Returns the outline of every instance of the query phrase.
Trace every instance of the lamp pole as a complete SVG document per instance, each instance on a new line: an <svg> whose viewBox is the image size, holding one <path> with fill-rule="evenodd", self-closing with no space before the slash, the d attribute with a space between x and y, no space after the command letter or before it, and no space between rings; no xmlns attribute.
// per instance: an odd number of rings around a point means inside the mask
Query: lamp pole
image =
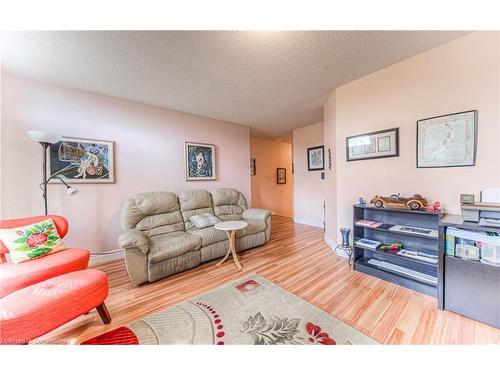
<svg viewBox="0 0 500 375"><path fill-rule="evenodd" d="M51 179L56 178L60 180L65 186L69 195L73 195L78 192L78 189L72 187L64 180L64 176L60 174L53 174L47 177L48 173L47 168L47 151L50 146L62 140L60 136L40 131L27 131L30 138L38 143L42 146L43 152L42 161L43 159L42 171L43 175L42 182L39 186L41 188L44 201L44 212L46 216L48 213L48 205L47 188L48 184Z"/></svg>
<svg viewBox="0 0 500 375"><path fill-rule="evenodd" d="M48 181L47 176L47 150L51 143L45 142L38 142L42 145L43 149L43 186L42 191L43 189L44 209L45 215L49 214L48 213L47 191L47 185Z"/></svg>

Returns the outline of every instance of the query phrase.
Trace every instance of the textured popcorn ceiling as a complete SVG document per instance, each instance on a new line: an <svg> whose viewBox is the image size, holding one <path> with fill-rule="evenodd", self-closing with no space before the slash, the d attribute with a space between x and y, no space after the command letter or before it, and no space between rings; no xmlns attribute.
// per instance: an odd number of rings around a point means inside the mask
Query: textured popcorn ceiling
<svg viewBox="0 0 500 375"><path fill-rule="evenodd" d="M287 136L291 129L323 120L322 106L331 89L464 35L463 31L311 31L284 32L188 31L69 31L65 32L2 32L2 64L7 72L73 88L227 121L252 126L254 134L264 136Z"/></svg>

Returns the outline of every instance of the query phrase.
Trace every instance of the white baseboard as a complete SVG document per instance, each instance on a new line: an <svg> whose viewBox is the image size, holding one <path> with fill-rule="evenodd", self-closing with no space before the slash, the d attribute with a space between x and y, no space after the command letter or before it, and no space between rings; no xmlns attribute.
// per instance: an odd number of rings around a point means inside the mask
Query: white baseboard
<svg viewBox="0 0 500 375"><path fill-rule="evenodd" d="M334 243L332 239L325 234L324 236L324 240L327 244L332 250L336 250L335 249L337 245L337 244Z"/></svg>
<svg viewBox="0 0 500 375"><path fill-rule="evenodd" d="M293 218L294 223L307 225L322 228L324 228L324 226L323 222L319 221L310 220L296 217Z"/></svg>
<svg viewBox="0 0 500 375"><path fill-rule="evenodd" d="M124 250L122 249L118 249L116 250L111 251L104 253L97 253L91 254L90 258L89 265L92 266L98 265L110 262L115 260L122 259L124 256Z"/></svg>

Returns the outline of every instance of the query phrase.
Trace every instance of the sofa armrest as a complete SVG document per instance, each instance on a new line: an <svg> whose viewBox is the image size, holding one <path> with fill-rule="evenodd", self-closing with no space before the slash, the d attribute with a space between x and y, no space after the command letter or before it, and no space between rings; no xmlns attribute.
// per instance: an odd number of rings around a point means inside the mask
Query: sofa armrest
<svg viewBox="0 0 500 375"><path fill-rule="evenodd" d="M263 209L250 208L250 209L245 210L243 213L243 219L248 220L261 220L265 221L270 215L271 217L271 213L269 210Z"/></svg>
<svg viewBox="0 0 500 375"><path fill-rule="evenodd" d="M139 249L143 253L148 255L150 244L147 238L144 233L137 229L128 229L122 233L119 237L119 246L126 249L129 248L135 248Z"/></svg>

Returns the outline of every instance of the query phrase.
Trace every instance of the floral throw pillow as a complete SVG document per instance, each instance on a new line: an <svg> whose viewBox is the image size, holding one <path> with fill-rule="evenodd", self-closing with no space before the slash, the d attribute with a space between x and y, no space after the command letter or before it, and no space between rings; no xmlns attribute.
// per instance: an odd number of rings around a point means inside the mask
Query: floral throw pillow
<svg viewBox="0 0 500 375"><path fill-rule="evenodd" d="M59 235L56 227L52 219L48 219L37 223L21 227L0 230L0 238L9 251L11 262L16 263L20 263L41 257L64 249L64 245Z"/></svg>

